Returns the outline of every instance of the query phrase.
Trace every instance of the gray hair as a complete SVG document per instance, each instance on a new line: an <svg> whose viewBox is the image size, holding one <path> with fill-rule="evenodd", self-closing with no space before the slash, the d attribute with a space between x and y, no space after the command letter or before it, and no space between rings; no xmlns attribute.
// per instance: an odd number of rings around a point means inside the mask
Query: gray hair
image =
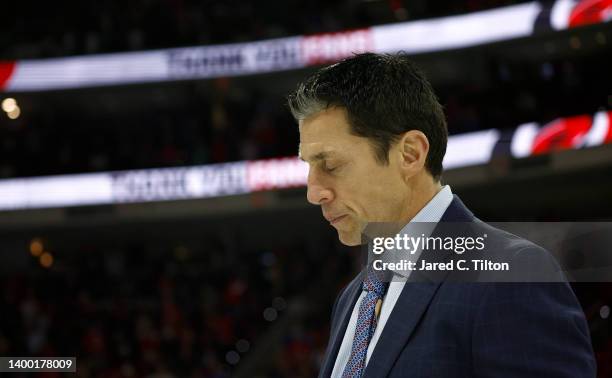
<svg viewBox="0 0 612 378"><path fill-rule="evenodd" d="M296 121L298 122L315 115L329 108L331 104L314 96L311 91L308 91L305 85L302 82L298 87L294 94L291 95L291 99L288 103L291 113Z"/></svg>

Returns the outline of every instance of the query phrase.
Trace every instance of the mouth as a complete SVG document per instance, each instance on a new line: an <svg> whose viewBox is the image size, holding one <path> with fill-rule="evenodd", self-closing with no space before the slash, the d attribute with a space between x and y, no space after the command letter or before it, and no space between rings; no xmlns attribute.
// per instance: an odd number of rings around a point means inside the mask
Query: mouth
<svg viewBox="0 0 612 378"><path fill-rule="evenodd" d="M331 225L337 224L338 223L343 220L343 219L347 217L347 215L342 215L334 218L330 218L328 219Z"/></svg>

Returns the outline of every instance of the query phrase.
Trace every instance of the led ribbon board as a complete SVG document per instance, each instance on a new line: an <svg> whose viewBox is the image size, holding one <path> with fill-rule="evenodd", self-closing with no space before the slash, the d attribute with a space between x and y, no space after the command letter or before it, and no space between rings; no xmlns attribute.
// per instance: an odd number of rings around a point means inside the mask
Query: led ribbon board
<svg viewBox="0 0 612 378"><path fill-rule="evenodd" d="M296 157L171 168L149 169L0 180L0 210L97 205L207 198L305 186L307 182L308 166ZM582 115L558 119L541 126L534 122L518 126L505 150L499 148L498 152L510 158L520 158L562 150L582 148L612 143L611 111L601 111L593 115ZM499 142L500 132L495 129L481 131L450 136L443 164L445 170L488 163L491 159L493 152Z"/></svg>
<svg viewBox="0 0 612 378"><path fill-rule="evenodd" d="M534 35L535 23L542 24L543 17L550 30L561 30L585 24L610 21L612 11L612 3L608 0L585 0L578 2L570 0L557 0L550 9L544 9L539 2L526 3L490 10L461 15L428 20L399 23L362 29L315 35L301 36L242 43L134 52L7 62L0 62L0 91L11 92L38 91L137 83L188 80L245 75L294 69L337 61L356 53L369 51L383 53L402 51L413 54L459 48Z"/></svg>

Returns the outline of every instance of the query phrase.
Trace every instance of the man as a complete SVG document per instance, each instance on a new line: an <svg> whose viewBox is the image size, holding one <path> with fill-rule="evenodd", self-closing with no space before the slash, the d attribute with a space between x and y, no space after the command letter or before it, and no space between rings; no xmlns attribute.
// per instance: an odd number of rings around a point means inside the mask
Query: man
<svg viewBox="0 0 612 378"><path fill-rule="evenodd" d="M448 278L432 282L416 282L396 280L387 285L365 268L339 295L333 309L329 344L320 371L322 377L595 377L595 364L586 321L574 294L566 283L541 284L459 283L448 282ZM442 109L425 77L402 55L380 55L367 53L355 56L319 71L302 83L288 99L292 113L299 123L300 139L300 157L309 164L307 197L309 202L321 206L323 215L337 231L341 242L347 245L360 245L363 230L371 222L393 222L404 224L415 222L466 222L483 227L497 239L501 250L517 255L529 250L539 256L541 251L533 244L480 222L440 180L447 139L446 121Z"/></svg>

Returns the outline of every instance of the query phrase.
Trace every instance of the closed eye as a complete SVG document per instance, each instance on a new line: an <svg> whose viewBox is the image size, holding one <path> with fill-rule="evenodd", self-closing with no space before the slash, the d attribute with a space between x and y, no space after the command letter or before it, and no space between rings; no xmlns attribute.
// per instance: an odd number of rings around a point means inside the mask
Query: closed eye
<svg viewBox="0 0 612 378"><path fill-rule="evenodd" d="M341 164L331 166L324 164L323 166L323 170L328 173L331 173L336 171L343 165Z"/></svg>

